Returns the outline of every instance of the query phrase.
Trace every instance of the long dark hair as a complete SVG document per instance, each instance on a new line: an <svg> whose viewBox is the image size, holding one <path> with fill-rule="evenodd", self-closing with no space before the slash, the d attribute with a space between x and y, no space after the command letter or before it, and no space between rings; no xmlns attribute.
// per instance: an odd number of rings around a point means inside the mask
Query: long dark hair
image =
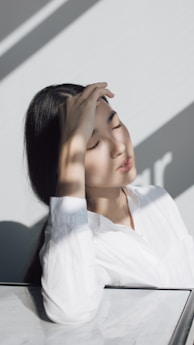
<svg viewBox="0 0 194 345"><path fill-rule="evenodd" d="M26 113L25 128L25 143L27 158L29 176L33 190L40 200L49 205L49 201L50 197L55 195L57 176L58 149L60 136L59 119L59 109L61 104L64 104L64 110L67 94L71 95L75 95L83 91L84 87L80 85L68 84L61 84L59 85L55 85L49 86L38 92L32 100Z"/></svg>
<svg viewBox="0 0 194 345"><path fill-rule="evenodd" d="M57 173L58 153L60 136L59 119L59 109L61 104L64 104L63 110L65 106L67 95L75 95L82 92L84 90L84 86L72 84L62 84L58 85L52 85L45 88L40 91L35 95L30 104L25 117L24 138L29 176L32 188L39 199L48 206L50 197L55 195L57 179ZM46 221L40 233L39 241L30 265L25 275L24 280L25 282L40 285L40 282L42 271L39 259L39 252L44 241L44 231L46 227Z"/></svg>

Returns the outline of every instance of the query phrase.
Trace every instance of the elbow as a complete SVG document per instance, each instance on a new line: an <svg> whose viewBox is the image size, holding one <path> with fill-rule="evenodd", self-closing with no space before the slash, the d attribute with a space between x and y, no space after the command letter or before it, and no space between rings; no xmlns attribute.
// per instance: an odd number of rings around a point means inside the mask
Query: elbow
<svg viewBox="0 0 194 345"><path fill-rule="evenodd" d="M51 321L58 324L71 326L75 326L80 325L86 323L90 321L95 317L96 311L97 310L69 310L67 311L52 303L45 303L44 301L44 307L46 314L50 321Z"/></svg>
<svg viewBox="0 0 194 345"><path fill-rule="evenodd" d="M88 322L92 320L95 316L97 312L100 303L100 299L95 301L95 297L94 299L81 304L77 303L68 306L66 302L64 306L63 303L57 303L50 298L49 298L43 294L43 299L44 309L47 316L51 321L58 324L65 325L74 326L83 324Z"/></svg>

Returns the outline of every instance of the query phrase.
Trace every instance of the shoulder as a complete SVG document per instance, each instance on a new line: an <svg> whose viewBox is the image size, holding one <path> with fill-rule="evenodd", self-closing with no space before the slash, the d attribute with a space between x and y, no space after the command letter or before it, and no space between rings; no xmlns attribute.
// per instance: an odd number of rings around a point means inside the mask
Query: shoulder
<svg viewBox="0 0 194 345"><path fill-rule="evenodd" d="M127 186L127 190L135 194L138 201L138 205L140 210L146 210L146 213L151 215L154 219L165 219L166 224L170 225L170 229L177 233L181 236L188 234L188 232L186 228L179 209L176 204L175 200L172 197L163 187L153 185L143 186L139 186L131 185Z"/></svg>
<svg viewBox="0 0 194 345"><path fill-rule="evenodd" d="M140 186L132 185L130 185L125 188L130 196L131 192L134 196L135 195L138 200L140 206L147 206L154 203L156 205L160 207L161 206L166 207L164 208L171 206L172 208L175 204L174 200L172 198L169 194L163 187L154 185Z"/></svg>
<svg viewBox="0 0 194 345"><path fill-rule="evenodd" d="M140 185L142 186L136 185L129 185L125 187L128 191L130 194L130 191L135 194L139 197L142 198L146 198L150 199L158 197L167 196L169 196L168 192L162 187L154 185L145 185L147 186Z"/></svg>

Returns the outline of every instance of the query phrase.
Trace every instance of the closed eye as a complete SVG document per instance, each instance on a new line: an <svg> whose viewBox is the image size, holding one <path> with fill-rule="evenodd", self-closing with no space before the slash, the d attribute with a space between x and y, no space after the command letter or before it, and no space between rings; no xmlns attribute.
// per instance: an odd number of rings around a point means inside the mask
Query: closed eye
<svg viewBox="0 0 194 345"><path fill-rule="evenodd" d="M94 145L88 148L87 149L87 150L91 150L94 149L99 145L100 141L97 141Z"/></svg>
<svg viewBox="0 0 194 345"><path fill-rule="evenodd" d="M123 125L120 123L116 126L112 128L115 129L122 127L121 126Z"/></svg>

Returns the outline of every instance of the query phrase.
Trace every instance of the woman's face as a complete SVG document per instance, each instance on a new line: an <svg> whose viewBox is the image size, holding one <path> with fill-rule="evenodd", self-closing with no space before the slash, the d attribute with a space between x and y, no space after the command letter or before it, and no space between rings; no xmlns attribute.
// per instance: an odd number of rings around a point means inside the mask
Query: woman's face
<svg viewBox="0 0 194 345"><path fill-rule="evenodd" d="M90 138L88 142L85 163L86 192L90 193L90 189L99 188L109 188L120 187L130 183L136 178L136 170L134 152L130 136L128 130L120 120L118 114L103 100L101 100L98 105L96 111L93 135Z"/></svg>

